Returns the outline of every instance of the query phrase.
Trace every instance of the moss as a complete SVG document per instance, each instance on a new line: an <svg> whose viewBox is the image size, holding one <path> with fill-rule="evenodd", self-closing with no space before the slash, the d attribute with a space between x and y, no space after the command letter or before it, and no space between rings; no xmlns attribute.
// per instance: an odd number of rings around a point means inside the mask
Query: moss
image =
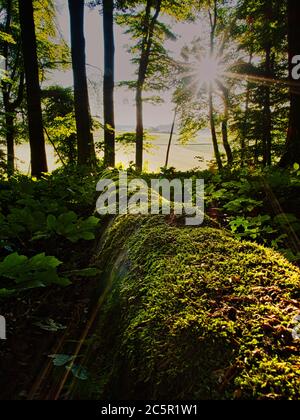
<svg viewBox="0 0 300 420"><path fill-rule="evenodd" d="M100 259L108 272L113 273L112 288L101 314L97 335L97 354L93 368L99 383L99 393L102 398L191 399L296 399L300 397L300 387L299 342L293 342L291 321L299 312L299 286L300 272L280 255L261 246L245 242L238 242L226 232L209 227L193 228L171 226L161 217L117 217L101 246Z"/></svg>

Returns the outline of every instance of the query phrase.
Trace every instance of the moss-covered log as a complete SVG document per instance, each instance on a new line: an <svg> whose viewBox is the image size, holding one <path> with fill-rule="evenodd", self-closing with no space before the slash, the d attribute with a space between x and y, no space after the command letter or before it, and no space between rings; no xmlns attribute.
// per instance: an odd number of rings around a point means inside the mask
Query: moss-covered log
<svg viewBox="0 0 300 420"><path fill-rule="evenodd" d="M96 382L99 386L99 397L117 399L242 399L296 399L300 397L300 383L299 342L293 334L293 321L300 311L300 271L287 262L281 255L261 246L235 240L228 233L211 227L191 228L172 226L161 217L130 217L117 218L108 231L99 251L100 264L105 263L107 278L111 288L101 314L97 330L97 355L92 366Z"/></svg>

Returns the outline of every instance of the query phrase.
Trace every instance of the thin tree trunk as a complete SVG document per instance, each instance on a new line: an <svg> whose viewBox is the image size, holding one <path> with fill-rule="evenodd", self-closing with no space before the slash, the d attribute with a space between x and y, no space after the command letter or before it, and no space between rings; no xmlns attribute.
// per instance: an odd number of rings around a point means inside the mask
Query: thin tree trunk
<svg viewBox="0 0 300 420"><path fill-rule="evenodd" d="M136 125L136 170L140 172L142 171L143 163L143 149L144 137L143 114L143 103L142 94L143 88L140 86L137 87L136 96L136 116L137 120Z"/></svg>
<svg viewBox="0 0 300 420"><path fill-rule="evenodd" d="M24 93L24 75L25 74L21 73L20 78L18 92L16 99L12 103L10 100L10 90L7 84L2 84L3 101L5 114L5 125L6 137L7 159L7 171L9 175L13 175L15 168L15 155L14 151L15 129L14 124L16 109L20 106L23 99Z"/></svg>
<svg viewBox="0 0 300 420"><path fill-rule="evenodd" d="M10 104L10 83L1 82L2 88L3 102L5 113L5 125L7 156L7 174L12 175L14 171L14 120ZM6 13L5 32L9 34L11 33L12 4L10 0L6 0ZM5 69L8 73L8 66L9 44L6 42L4 42L3 49L3 56L5 60Z"/></svg>
<svg viewBox="0 0 300 420"><path fill-rule="evenodd" d="M233 156L232 152L228 139L228 120L225 116L222 122L222 136L223 144L226 154L228 166L232 166L233 162Z"/></svg>
<svg viewBox="0 0 300 420"><path fill-rule="evenodd" d="M213 102L213 93L212 84L210 83L208 91L209 101L209 116L211 131L213 145L215 157L219 171L223 168L222 160L219 149L215 123L214 109ZM218 14L217 6L217 2L218 1L214 0L213 5L213 11L209 10L208 12L209 16L211 32L210 33L210 54L212 57L214 53L215 43L215 35L217 26Z"/></svg>
<svg viewBox="0 0 300 420"><path fill-rule="evenodd" d="M264 120L263 129L263 166L271 166L271 155L272 133L272 125L271 102L271 92L270 87L268 84L264 89L264 99L263 122ZM272 72L271 65L271 47L269 44L266 49L266 70L265 75L267 78L271 77Z"/></svg>
<svg viewBox="0 0 300 420"><path fill-rule="evenodd" d="M5 124L6 122L6 135L7 157L7 173L11 176L14 172L15 167L14 164L15 160L14 141L14 115L8 111L4 111L6 112Z"/></svg>
<svg viewBox="0 0 300 420"><path fill-rule="evenodd" d="M84 30L84 0L68 0L69 6L71 30L71 44L72 60L74 84L74 91L75 113L77 133L78 159L78 165L90 165L94 162L95 152L92 131L92 122L90 112L86 67L85 43Z"/></svg>
<svg viewBox="0 0 300 420"><path fill-rule="evenodd" d="M300 9L300 0L288 0L288 42L289 64L289 79L291 83L290 94L290 107L289 126L285 152L281 160L280 165L283 167L287 167L293 165L293 163L300 163L300 120L299 116L300 112L300 82L293 80L292 75L293 66L292 62L292 58L300 53L300 27L299 23Z"/></svg>
<svg viewBox="0 0 300 420"><path fill-rule="evenodd" d="M226 153L227 161L227 162L230 167L233 163L233 155L231 147L229 143L228 134L229 109L229 92L228 90L221 82L217 81L217 83L219 87L222 92L222 96L224 107L224 112L221 125L222 127L222 135L223 145Z"/></svg>
<svg viewBox="0 0 300 420"><path fill-rule="evenodd" d="M257 166L259 162L259 157L258 142L258 138L256 137L255 143L254 156L254 160L255 166Z"/></svg>
<svg viewBox="0 0 300 420"><path fill-rule="evenodd" d="M145 19L143 27L144 33L144 38L142 44L142 49L139 67L136 94L136 116L137 120L136 129L136 170L140 172L143 166L143 148L144 136L143 113L143 98L142 98L144 86L148 69L149 62L153 41L155 26L157 22L161 9L162 0L157 0L155 12L152 18L151 17L152 0L147 0L145 15Z"/></svg>
<svg viewBox="0 0 300 420"><path fill-rule="evenodd" d="M115 130L114 107L114 60L115 54L113 20L113 0L103 0L103 16L104 38L104 49L105 55L104 62L105 60L104 69L104 101L103 99L104 107L104 123L105 127L104 134L104 143L105 147L104 156L104 162L106 167L115 167Z"/></svg>
<svg viewBox="0 0 300 420"><path fill-rule="evenodd" d="M211 131L213 145L214 151L215 156L218 168L220 171L223 167L223 166L219 150L218 141L216 131L214 115L213 98L212 92L212 88L210 86L209 93L209 115Z"/></svg>
<svg viewBox="0 0 300 420"><path fill-rule="evenodd" d="M244 167L245 163L245 159L249 145L249 142L247 142L248 132L248 121L249 117L250 99L250 83L251 82L247 81L246 95L245 106L245 111L243 124L242 128L241 139L241 167ZM251 51L249 59L249 65L252 65L253 55L252 51Z"/></svg>
<svg viewBox="0 0 300 420"><path fill-rule="evenodd" d="M172 125L169 140L167 150L165 166L166 170L168 167L170 151L172 143L173 137L175 126L177 113L177 109L175 109L173 122Z"/></svg>
<svg viewBox="0 0 300 420"><path fill-rule="evenodd" d="M27 97L29 135L31 155L31 170L32 176L41 177L42 173L48 171L43 126L41 102L41 94L39 80L39 74L37 54L37 49L34 20L34 13L32 0L19 0L19 11L21 30L22 45L25 73Z"/></svg>

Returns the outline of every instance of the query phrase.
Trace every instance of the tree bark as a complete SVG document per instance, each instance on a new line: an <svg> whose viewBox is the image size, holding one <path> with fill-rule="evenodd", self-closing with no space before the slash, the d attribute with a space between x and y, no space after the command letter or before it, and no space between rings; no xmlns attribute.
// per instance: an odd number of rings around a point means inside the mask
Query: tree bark
<svg viewBox="0 0 300 420"><path fill-rule="evenodd" d="M74 92L75 112L77 135L78 157L78 165L84 165L91 166L94 160L95 154L94 144L92 132L92 122L90 112L86 67L85 43L84 30L84 0L68 0L70 16L71 36L71 49L74 84Z"/></svg>
<svg viewBox="0 0 300 420"><path fill-rule="evenodd" d="M41 102L41 96L39 80L39 75L36 38L35 32L34 15L32 0L19 0L19 14L20 20L22 45L26 84L28 115L29 138L30 142L31 158L31 170L32 176L41 177L42 173L48 171L43 126Z"/></svg>
<svg viewBox="0 0 300 420"><path fill-rule="evenodd" d="M114 79L114 75L115 71L114 66L115 53L113 19L113 10L114 6L112 0L103 0L103 17L104 39L104 84L103 90L104 92L104 98L103 102L104 106L104 123L105 127L104 132L104 162L106 167L115 167L115 129L114 106L114 88L115 84Z"/></svg>
<svg viewBox="0 0 300 420"><path fill-rule="evenodd" d="M13 114L6 111L6 116L5 120L6 128L6 136L7 158L7 171L8 175L12 175L14 172L15 153L14 148L14 118Z"/></svg>
<svg viewBox="0 0 300 420"><path fill-rule="evenodd" d="M10 99L10 89L11 85L2 81L1 85L3 97L3 102L5 114L5 131L7 154L7 171L8 175L12 175L14 172L14 159L15 161L14 152L14 120L11 108ZM12 5L11 0L7 0L6 5L6 11L5 32L10 34L12 13ZM5 60L5 70L8 71L8 64L9 46L7 42L4 42L3 47L3 56Z"/></svg>
<svg viewBox="0 0 300 420"><path fill-rule="evenodd" d="M3 103L5 115L5 131L7 155L7 171L8 175L12 175L14 173L15 165L14 140L15 134L14 120L15 120L16 109L20 106L24 95L24 74L22 69L19 76L18 74L19 81L19 85L15 100L12 99L12 86L10 82L2 81L1 86L3 98ZM5 62L5 69L8 74L10 70L13 75L12 78L17 78L16 74L21 52L18 47L13 70L9 68L9 42L3 42L3 47L2 49ZM11 34L12 13L12 0L6 0L6 12L5 31L7 34Z"/></svg>
<svg viewBox="0 0 300 420"><path fill-rule="evenodd" d="M137 120L136 131L136 170L140 172L142 171L143 165L143 152L144 136L143 113L143 103L142 94L143 90L142 86L139 85L137 88L136 95L136 116Z"/></svg>
<svg viewBox="0 0 300 420"><path fill-rule="evenodd" d="M155 28L161 9L162 0L157 0L155 11L153 16L151 19L151 12L152 2L151 0L147 0L145 15L144 26L143 24L144 38L142 44L142 49L139 66L136 93L136 116L137 120L136 131L136 170L140 172L143 166L143 147L144 135L143 112L143 100L142 96L148 69Z"/></svg>
<svg viewBox="0 0 300 420"><path fill-rule="evenodd" d="M213 101L213 92L212 83L210 83L208 89L209 111L209 116L211 132L214 151L215 157L219 171L223 168L223 165L219 149L215 123L215 119ZM218 13L217 6L217 2L218 1L214 0L213 5L213 9L208 11L210 23L210 55L213 56L215 47L215 36L217 27Z"/></svg>
<svg viewBox="0 0 300 420"><path fill-rule="evenodd" d="M223 167L222 160L220 154L217 137L216 130L214 114L213 99L212 89L210 86L209 93L209 115L211 131L213 145L214 151L215 156L218 168L220 171Z"/></svg>
<svg viewBox="0 0 300 420"><path fill-rule="evenodd" d="M7 171L9 175L13 175L15 168L15 155L14 151L15 131L14 121L15 119L16 110L21 104L23 99L24 93L24 73L20 73L20 78L18 92L16 99L12 103L10 96L11 92L7 84L3 83L2 86L3 102L5 114L5 127L6 137L7 159Z"/></svg>
<svg viewBox="0 0 300 420"><path fill-rule="evenodd" d="M248 137L248 122L249 118L250 98L250 82L249 80L247 81L246 94L245 107L245 111L241 133L241 150L240 154L241 158L241 167L244 167L245 163L245 159L247 155L247 151L249 147L249 141L247 141ZM251 50L249 58L249 65L253 64L252 63L253 57L253 53Z"/></svg>
<svg viewBox="0 0 300 420"><path fill-rule="evenodd" d="M263 121L263 166L271 166L272 156L271 158L272 136L272 124L271 101L271 93L270 86L266 85L264 88L264 98ZM271 78L272 73L271 54L271 45L268 45L265 52L266 56L266 62L265 60L266 69L265 74L266 78Z"/></svg>
<svg viewBox="0 0 300 420"><path fill-rule="evenodd" d="M228 134L229 109L229 92L227 87L219 81L217 81L217 83L222 93L222 97L224 106L224 112L221 125L222 127L222 139L224 148L226 153L227 161L227 162L230 167L233 163L233 155L231 147L229 143Z"/></svg>
<svg viewBox="0 0 300 420"><path fill-rule="evenodd" d="M175 126L177 113L177 109L175 109L173 122L172 125L169 140L167 150L165 166L166 170L168 168L169 158L171 147Z"/></svg>
<svg viewBox="0 0 300 420"><path fill-rule="evenodd" d="M228 139L228 120L225 116L222 122L222 136L223 144L226 154L228 166L232 166L233 162L233 156L232 152Z"/></svg>
<svg viewBox="0 0 300 420"><path fill-rule="evenodd" d="M280 163L281 167L287 167L292 165L295 163L300 163L300 120L299 116L300 112L300 82L293 80L292 75L293 66L292 61L293 57L300 54L300 27L299 23L300 15L300 0L288 0L288 44L289 66L289 80L291 84L290 91L290 107L289 126L286 145L286 149Z"/></svg>

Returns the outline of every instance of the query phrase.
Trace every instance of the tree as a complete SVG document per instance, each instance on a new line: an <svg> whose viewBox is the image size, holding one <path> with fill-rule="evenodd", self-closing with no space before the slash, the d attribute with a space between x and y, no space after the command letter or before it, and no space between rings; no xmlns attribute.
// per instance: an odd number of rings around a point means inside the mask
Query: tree
<svg viewBox="0 0 300 420"><path fill-rule="evenodd" d="M92 8L102 5L103 23L104 47L104 68L103 91L104 136L104 163L106 167L115 167L115 144L116 140L115 125L114 99L115 77L115 51L114 28L114 9L123 11L123 12L129 8L135 7L139 0L89 0L88 5Z"/></svg>
<svg viewBox="0 0 300 420"><path fill-rule="evenodd" d="M284 167L290 166L296 163L300 164L300 120L299 116L300 112L300 82L293 80L292 74L293 68L293 57L300 54L300 27L299 23L300 15L300 2L296 0L288 0L287 4L288 6L287 10L288 20L288 46L289 68L290 96L290 107L289 124L286 149L280 163Z"/></svg>
<svg viewBox="0 0 300 420"><path fill-rule="evenodd" d="M24 63L21 46L21 40L18 7L18 2L11 0L0 0L0 8L2 12L3 19L0 20L0 52L4 59L4 65L5 71L1 83L2 99L3 103L4 113L1 117L1 137L5 138L7 150L7 168L10 175L14 170L14 153L15 143L19 141L27 140L28 134L27 126L21 117L27 113L24 98L24 90L25 85L24 80ZM55 8L52 0L40 0L34 3L34 15L40 83L45 80L48 75L49 70L68 67L70 62L69 55L69 48L63 39L57 36L58 31L55 22Z"/></svg>
<svg viewBox="0 0 300 420"><path fill-rule="evenodd" d="M177 113L177 109L175 108L173 121L172 124L170 132L170 134L167 149L165 164L165 168L167 169L168 167L170 154L173 137L174 132L175 128Z"/></svg>
<svg viewBox="0 0 300 420"><path fill-rule="evenodd" d="M103 95L104 117L104 162L106 167L115 167L115 131L114 108L114 59L115 55L114 36L114 22L113 15L114 5L112 0L103 0L103 18L104 40L104 78Z"/></svg>
<svg viewBox="0 0 300 420"><path fill-rule="evenodd" d="M94 144L92 130L92 121L90 113L88 89L86 69L85 43L84 30L84 0L68 0L69 6L71 29L71 49L74 84L74 94L75 112L77 132L78 152L78 163L81 165L86 165L90 166L93 162L95 158Z"/></svg>
<svg viewBox="0 0 300 420"><path fill-rule="evenodd" d="M231 97L230 93L233 83L226 75L234 66L236 58L236 46L234 49L235 57L232 56L229 34L225 29L226 13L223 1L215 0L204 5L202 23L207 17L209 30L209 36L207 40L199 38L194 39L190 46L186 46L182 51L182 56L185 62L179 64L181 82L175 95L174 99L179 107L181 123L180 138L183 142L189 141L196 138L200 130L207 126L207 116L210 130L215 159L219 170L223 169L223 162L220 150L218 135L220 130L228 166L233 165L233 154L229 139L229 128Z"/></svg>
<svg viewBox="0 0 300 420"><path fill-rule="evenodd" d="M136 89L136 165L137 171L141 171L143 164L143 143L144 135L143 112L143 98L142 96L147 73L148 69L154 34L155 29L161 9L162 0L157 0L153 16L152 15L152 0L147 0L144 19L142 27L143 35L140 56L137 82Z"/></svg>
<svg viewBox="0 0 300 420"><path fill-rule="evenodd" d="M231 166L233 163L233 155L231 147L229 141L228 129L229 113L229 105L230 107L229 98L229 90L224 84L219 81L216 82L220 89L222 97L223 102L224 110L222 117L221 125L222 137L223 144L225 151L228 165Z"/></svg>
<svg viewBox="0 0 300 420"><path fill-rule="evenodd" d="M32 176L41 177L42 173L47 171L47 162L43 126L41 102L41 94L39 80L39 74L35 28L34 17L34 12L32 0L19 0L19 13L21 29L21 35L26 84L28 119L29 135L31 155L31 168Z"/></svg>
<svg viewBox="0 0 300 420"><path fill-rule="evenodd" d="M76 122L74 112L74 96L72 88L66 88L59 86L51 86L42 90L42 99L45 129L48 139L53 146L60 162L65 166L67 164L72 165L76 164L77 156Z"/></svg>
<svg viewBox="0 0 300 420"><path fill-rule="evenodd" d="M7 171L9 175L13 174L14 170L15 153L14 149L15 127L15 121L16 111L20 106L23 100L24 94L24 73L23 66L20 66L21 56L21 51L19 47L16 48L16 42L14 38L15 35L12 30L12 25L13 19L16 15L16 9L12 1L13 0L6 0L4 7L6 16L5 17L3 27L5 36L3 35L1 40L2 54L4 58L5 76L1 81L1 85L5 118L4 129L6 141L7 155ZM12 74L15 80L10 79Z"/></svg>
<svg viewBox="0 0 300 420"><path fill-rule="evenodd" d="M209 116L211 131L212 139L216 161L219 171L223 166L218 144L218 141L216 131L214 110L213 97L213 85L212 87L213 82L210 81L208 84L209 85L208 89L209 101ZM210 58L215 57L215 45L216 33L218 22L218 4L217 0L213 0L213 6L210 8L208 10L210 25L210 46L209 44L210 52Z"/></svg>
<svg viewBox="0 0 300 420"><path fill-rule="evenodd" d="M273 0L239 0L234 12L236 19L231 35L239 45L240 51L246 53L249 58L246 63L237 70L241 78L245 79L246 84L240 83L243 90L239 102L245 104L245 106L236 106L235 113L237 136L240 140L241 150L241 162L243 166L248 161L265 166L269 166L281 155L285 140L285 135L287 124L287 91L285 84L281 82L286 76L286 2L277 2Z"/></svg>
<svg viewBox="0 0 300 420"><path fill-rule="evenodd" d="M137 2L137 8L131 8L130 13L124 13L118 17L118 23L128 28L126 32L130 35L135 44L129 51L133 56L132 61L137 67L137 79L133 81L122 83L135 91L136 113L136 169L141 172L143 164L143 154L145 131L144 133L143 110L143 104L145 100L156 103L161 101L161 97L145 98L143 95L145 91L162 91L168 86L171 72L172 62L167 51L164 46L166 39L176 39L169 26L158 19L163 14L172 16L179 20L184 20L191 16L191 2L174 0L145 0Z"/></svg>

